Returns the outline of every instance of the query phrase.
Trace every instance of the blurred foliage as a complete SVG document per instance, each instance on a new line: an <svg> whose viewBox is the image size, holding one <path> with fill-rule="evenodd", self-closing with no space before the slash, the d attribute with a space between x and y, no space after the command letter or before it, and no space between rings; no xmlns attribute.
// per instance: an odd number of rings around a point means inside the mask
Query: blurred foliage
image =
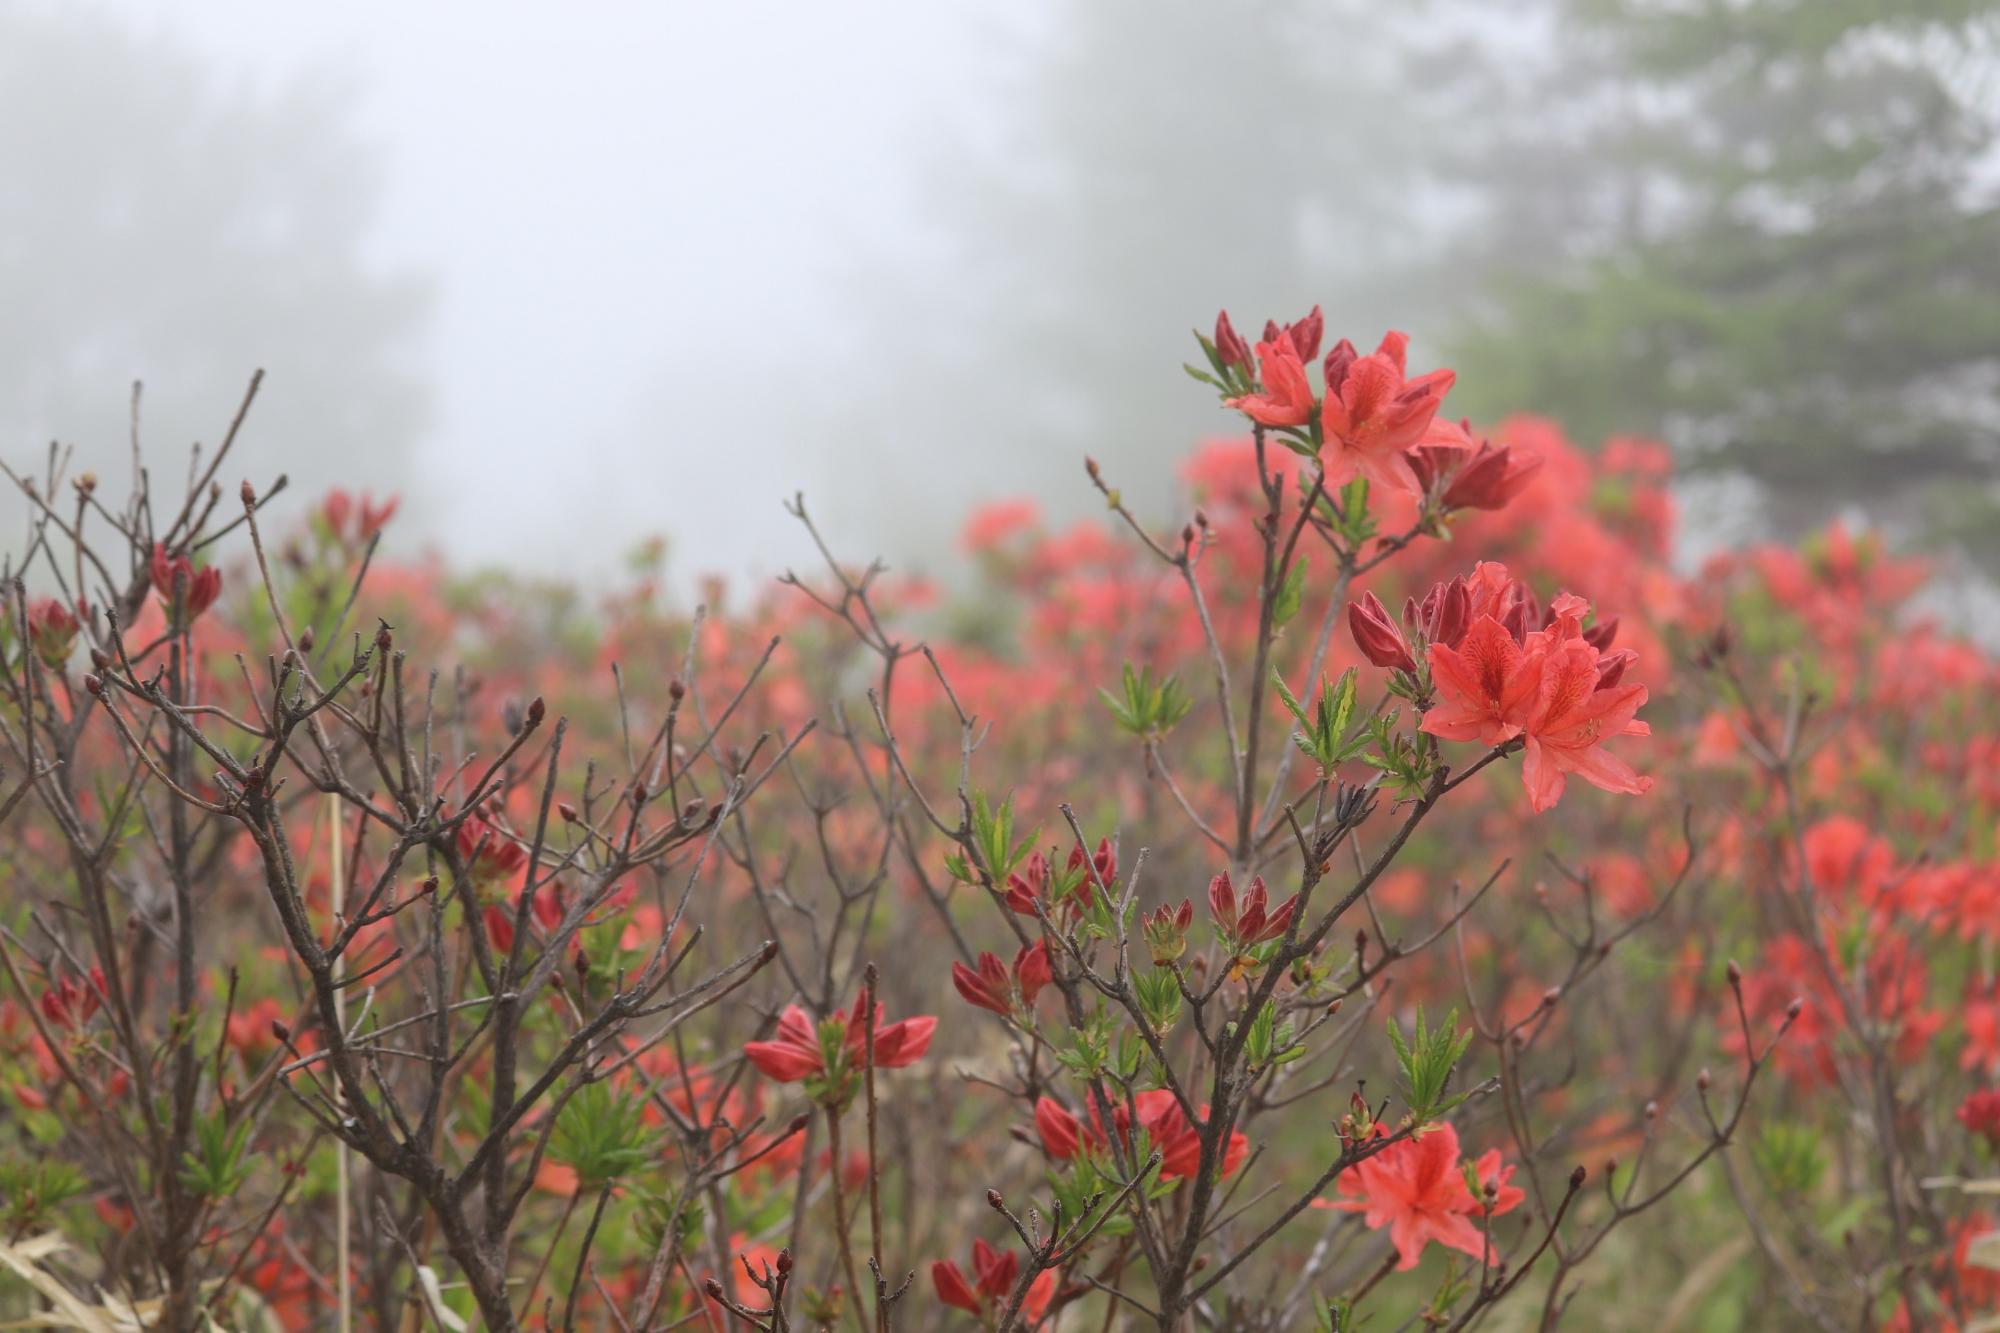
<svg viewBox="0 0 2000 1333"><path fill-rule="evenodd" d="M1778 527L1796 532L1851 504L1928 540L1971 545L1989 566L2000 560L1991 477L1997 450L1991 400L2000 371L2000 215L1995 203L1994 61L2000 6L1987 0L1909 0L1888 7L1868 0L1550 0L1536 5L1553 39L1532 78L1492 60L1489 79L1516 82L1477 131L1462 166L1491 190L1476 248L1493 273L1491 299L1468 321L1454 349L1475 412L1532 404L1586 437L1633 429L1664 434L1693 466L1741 470L1765 485Z"/></svg>
<svg viewBox="0 0 2000 1333"><path fill-rule="evenodd" d="M429 392L415 351L432 303L427 281L383 265L371 250L382 192L379 162L368 143L350 132L354 90L326 77L264 88L220 79L199 56L137 30L95 7L0 3L0 254L0 423L14 464L28 446L59 436L109 479L131 472L126 386L143 379L142 432L163 446L216 437L254 368L267 368L273 388L250 427L303 494L355 479L392 490L410 480L410 454L430 416ZM177 472L183 465L164 452L155 464Z"/></svg>

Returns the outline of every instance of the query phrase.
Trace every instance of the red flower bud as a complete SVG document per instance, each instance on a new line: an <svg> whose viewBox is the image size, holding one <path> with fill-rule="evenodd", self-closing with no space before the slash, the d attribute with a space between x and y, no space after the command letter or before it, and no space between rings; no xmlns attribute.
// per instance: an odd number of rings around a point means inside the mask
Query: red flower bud
<svg viewBox="0 0 2000 1333"><path fill-rule="evenodd" d="M948 1260L939 1260L932 1263L932 1278L939 1300L947 1305L983 1316L985 1311L981 1300L955 1263Z"/></svg>
<svg viewBox="0 0 2000 1333"><path fill-rule="evenodd" d="M1379 667L1413 673L1417 665L1403 635L1373 591L1364 593L1360 601L1350 603L1348 610L1349 627L1358 648L1369 661Z"/></svg>
<svg viewBox="0 0 2000 1333"><path fill-rule="evenodd" d="M1543 465L1540 457L1518 456L1510 449L1483 444L1457 468L1443 492L1441 502L1446 509L1472 508L1492 511L1502 509L1524 490Z"/></svg>
<svg viewBox="0 0 2000 1333"><path fill-rule="evenodd" d="M28 607L27 626L29 641L36 657L47 670L60 673L71 656L76 638L81 628L78 618L61 601L51 598L34 602Z"/></svg>
<svg viewBox="0 0 2000 1333"><path fill-rule="evenodd" d="M196 570L187 556L168 557L164 544L156 543L149 564L149 576L155 591L171 613L177 613L176 623L190 622L213 604L219 595L221 583L220 572L211 566Z"/></svg>
<svg viewBox="0 0 2000 1333"><path fill-rule="evenodd" d="M1268 892L1261 876L1254 877L1239 901L1227 870L1211 879L1209 894L1211 915L1219 931L1240 950L1283 936L1289 927L1297 902L1296 895L1273 911L1268 910Z"/></svg>
<svg viewBox="0 0 2000 1333"><path fill-rule="evenodd" d="M1462 575L1447 582L1434 585L1421 604L1406 599L1403 615L1404 625L1409 634L1429 644L1439 644L1455 649L1461 644L1472 620L1472 605L1469 585Z"/></svg>
<svg viewBox="0 0 2000 1333"><path fill-rule="evenodd" d="M1226 367L1248 366L1250 359L1250 347L1232 325L1226 309L1218 313L1213 341L1219 358Z"/></svg>
<svg viewBox="0 0 2000 1333"><path fill-rule="evenodd" d="M1101 882L1108 891L1115 883L1117 872L1116 852L1106 836L1100 839L1097 849L1090 859L1097 881ZM1079 843L1073 847L1066 867L1073 872L1083 868L1085 859L1083 847ZM1088 907L1090 900L1091 877L1087 874L1081 891L1083 904Z"/></svg>
<svg viewBox="0 0 2000 1333"><path fill-rule="evenodd" d="M1358 358L1357 350L1348 339L1342 338L1329 352L1323 364L1323 378L1327 394L1331 396L1338 395L1347 378L1348 373Z"/></svg>
<svg viewBox="0 0 2000 1333"><path fill-rule="evenodd" d="M1288 326L1286 330L1301 361L1308 362L1317 356L1323 336L1324 322L1321 307L1316 304L1308 315L1296 323Z"/></svg>
<svg viewBox="0 0 2000 1333"><path fill-rule="evenodd" d="M1186 949L1186 933L1192 921L1193 910L1191 901L1185 898L1177 910L1164 904L1142 919L1142 932L1153 963L1163 966L1180 958Z"/></svg>
<svg viewBox="0 0 2000 1333"><path fill-rule="evenodd" d="M952 975L954 987L967 1002L977 1007L1005 1016L1011 1012L1010 991L1006 967L997 956L990 952L981 952L976 970L960 962L953 962Z"/></svg>
<svg viewBox="0 0 2000 1333"><path fill-rule="evenodd" d="M1055 1160L1068 1161L1076 1156L1082 1141L1082 1128L1078 1119L1059 1103L1044 1095L1037 1100L1034 1112L1035 1126L1045 1152Z"/></svg>
<svg viewBox="0 0 2000 1333"><path fill-rule="evenodd" d="M1040 990L1053 980L1052 968L1045 941L1037 941L1018 951L1012 967L1013 980L1023 1005L1031 1008Z"/></svg>

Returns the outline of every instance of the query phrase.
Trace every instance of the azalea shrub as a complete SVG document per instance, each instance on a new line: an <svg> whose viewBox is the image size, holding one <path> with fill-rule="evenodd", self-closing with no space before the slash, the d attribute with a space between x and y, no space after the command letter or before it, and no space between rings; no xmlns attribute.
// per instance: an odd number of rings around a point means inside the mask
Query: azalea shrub
<svg viewBox="0 0 2000 1333"><path fill-rule="evenodd" d="M1984 1203L2000 1138L1996 665L1915 610L1926 572L1854 532L1677 567L1669 454L1637 438L1580 450L1546 420L1455 421L1449 370L1412 373L1404 335L1328 345L1319 311L1249 342L1222 316L1188 371L1226 425L1176 466L1185 499L1171 515L1135 513L1106 468L1081 460L1096 519L1055 527L1034 500L1000 500L967 519L968 582L945 589L836 549L794 498L823 562L746 593L709 580L691 609L672 596L656 548L614 586L582 589L386 558L396 503L339 491L298 505L238 452L236 423L172 491L145 474L122 499L60 452L11 478L29 511L0 622L0 1310L69 1327L761 1329L1968 1328L2000 1312L2000 1226Z"/></svg>

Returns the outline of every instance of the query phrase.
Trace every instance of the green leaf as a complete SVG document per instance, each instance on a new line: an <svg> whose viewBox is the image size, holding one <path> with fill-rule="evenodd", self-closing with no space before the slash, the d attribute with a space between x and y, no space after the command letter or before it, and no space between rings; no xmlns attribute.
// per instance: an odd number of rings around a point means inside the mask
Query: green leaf
<svg viewBox="0 0 2000 1333"><path fill-rule="evenodd" d="M1013 798L1011 794L996 808L983 793L974 793L972 814L972 838L982 867L995 887L1004 882L1026 855L1039 833L1038 829L1018 838L1014 834Z"/></svg>
<svg viewBox="0 0 2000 1333"><path fill-rule="evenodd" d="M1136 672L1129 663L1122 668L1122 697L1100 687L1099 692L1120 728L1141 739L1156 739L1184 718L1192 706L1192 700L1181 687L1176 677L1169 675L1156 682L1153 678L1150 667Z"/></svg>
<svg viewBox="0 0 2000 1333"><path fill-rule="evenodd" d="M645 1099L623 1093L604 1080L585 1084L566 1103L557 1118L549 1148L549 1158L576 1171L580 1189L597 1190L651 1163L657 1154L652 1132L645 1123Z"/></svg>
<svg viewBox="0 0 2000 1333"><path fill-rule="evenodd" d="M1298 614L1302 602L1303 590L1308 567L1308 560L1302 555L1288 571L1275 599L1272 610L1273 624L1280 629Z"/></svg>
<svg viewBox="0 0 2000 1333"><path fill-rule="evenodd" d="M1404 1093L1414 1122L1422 1126L1462 1101L1463 1097L1447 1099L1446 1090L1458 1062L1471 1041L1471 1031L1458 1031L1456 1010L1451 1010L1443 1025L1433 1031L1428 1027L1422 1006L1417 1007L1414 1032L1407 1041L1393 1017L1388 1021L1387 1032L1401 1069Z"/></svg>
<svg viewBox="0 0 2000 1333"><path fill-rule="evenodd" d="M1364 746L1368 738L1366 731L1354 737L1348 736L1356 706L1357 672L1351 666L1337 682L1331 685L1322 677L1320 694L1313 709L1309 713L1286 686L1279 674L1274 670L1273 677L1281 700L1300 725L1293 738L1302 752L1317 762L1323 771L1330 770L1340 763L1355 756Z"/></svg>
<svg viewBox="0 0 2000 1333"><path fill-rule="evenodd" d="M219 1112L197 1118L193 1124L195 1141L193 1147L183 1153L181 1179L189 1192L211 1199L225 1197L238 1189L248 1177L249 1171L243 1160L248 1144L252 1122L247 1118L232 1128L223 1114Z"/></svg>

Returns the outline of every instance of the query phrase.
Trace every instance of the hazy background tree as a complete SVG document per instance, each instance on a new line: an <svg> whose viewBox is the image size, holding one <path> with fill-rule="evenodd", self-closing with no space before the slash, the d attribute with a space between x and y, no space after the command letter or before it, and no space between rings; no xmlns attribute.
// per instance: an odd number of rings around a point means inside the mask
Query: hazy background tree
<svg viewBox="0 0 2000 1333"><path fill-rule="evenodd" d="M377 186L375 158L345 130L343 86L326 80L276 95L217 87L201 62L83 8L0 3L0 435L10 465L32 461L39 445L57 437L97 468L126 468L129 384L145 380L144 431L156 451L219 438L254 368L268 369L267 388L250 425L263 467L286 469L308 496L338 480L393 492L402 485L426 412L427 391L415 344L429 302L425 283L373 264L366 249Z"/></svg>
<svg viewBox="0 0 2000 1333"><path fill-rule="evenodd" d="M777 500L803 487L842 542L931 561L979 498L1033 492L1074 514L1091 508L1079 456L1093 452L1151 513L1170 485L1152 462L1237 425L1171 368L1225 302L1248 332L1324 301L1330 330L1364 340L1405 327L1420 365L1457 365L1456 411L1551 413L1587 441L1611 432L1660 433L1713 475L1754 473L1774 503L1757 521L1791 529L1853 504L1938 540L1987 540L1999 338L1994 0L1243 0L978 0L920 11L889 3L796 12L774 27L752 7L610 7L586 21L522 0L486 6L475 43L457 12L361 4L281 12L251 0L164 9L140 0L0 0L0 438L11 461L56 434L122 460L125 386L144 376L153 440L213 439L252 365L273 373L253 429L311 491L339 472L439 511L420 532L467 558L569 568L585 522L607 552L665 531L683 587L707 567L764 576L805 555ZM527 502L554 468L566 483L560 513Z"/></svg>
<svg viewBox="0 0 2000 1333"><path fill-rule="evenodd" d="M2000 558L1994 466L2000 459L2000 224L1995 55L2000 6L1984 0L1535 0L1515 6L1505 43L1486 42L1455 89L1465 115L1449 172L1474 186L1479 203L1462 261L1480 271L1487 298L1452 345L1469 408L1486 413L1529 406L1555 415L1586 440L1614 432L1660 433L1697 466L1745 472L1763 486L1770 522L1791 533L1853 506L1927 541L1971 543Z"/></svg>

